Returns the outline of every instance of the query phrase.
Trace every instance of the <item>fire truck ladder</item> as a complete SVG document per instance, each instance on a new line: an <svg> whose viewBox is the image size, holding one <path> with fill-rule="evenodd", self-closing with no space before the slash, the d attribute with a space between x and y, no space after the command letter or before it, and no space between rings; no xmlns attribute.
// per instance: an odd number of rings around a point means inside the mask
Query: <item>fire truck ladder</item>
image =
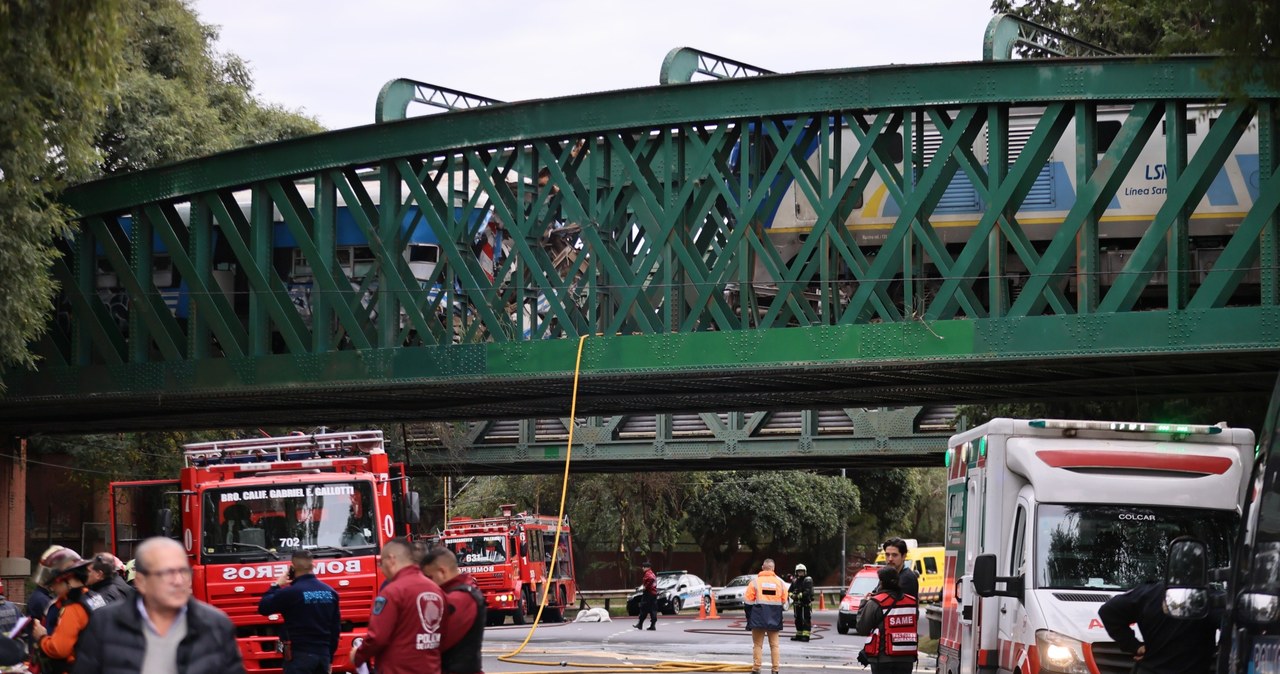
<svg viewBox="0 0 1280 674"><path fill-rule="evenodd" d="M278 437L267 437L184 444L184 453L187 465L245 461L268 462L337 456L384 454L383 433L379 430L353 432L300 434Z"/></svg>

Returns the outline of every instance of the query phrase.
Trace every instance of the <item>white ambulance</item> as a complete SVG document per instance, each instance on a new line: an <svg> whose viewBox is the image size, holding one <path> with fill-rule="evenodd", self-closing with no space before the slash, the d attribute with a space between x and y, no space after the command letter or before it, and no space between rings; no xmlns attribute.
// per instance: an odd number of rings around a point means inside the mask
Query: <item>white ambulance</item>
<svg viewBox="0 0 1280 674"><path fill-rule="evenodd" d="M1111 642L1096 613L1105 600L1142 582L1163 579L1170 540L1182 535L1192 535L1208 544L1210 567L1226 566L1256 450L1252 430L1198 425L1055 420L1020 420L999 418L950 438L946 462L949 470L945 564L938 674L993 672L1092 674L1129 673L1133 661Z"/></svg>

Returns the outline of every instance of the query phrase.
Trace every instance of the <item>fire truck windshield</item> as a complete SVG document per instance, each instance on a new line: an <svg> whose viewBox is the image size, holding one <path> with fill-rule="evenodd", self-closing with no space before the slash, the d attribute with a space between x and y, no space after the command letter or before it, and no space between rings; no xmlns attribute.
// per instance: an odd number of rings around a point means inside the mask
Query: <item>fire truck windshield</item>
<svg viewBox="0 0 1280 674"><path fill-rule="evenodd" d="M218 563L275 557L275 553L288 553L299 548L311 550L318 557L376 553L378 540L376 535L373 491L369 481L343 482L276 484L206 489L203 495L202 555L205 561Z"/></svg>
<svg viewBox="0 0 1280 674"><path fill-rule="evenodd" d="M448 538L445 542L446 547L456 554L459 563L466 564L505 562L507 558L505 537L501 535L476 535L474 536Z"/></svg>

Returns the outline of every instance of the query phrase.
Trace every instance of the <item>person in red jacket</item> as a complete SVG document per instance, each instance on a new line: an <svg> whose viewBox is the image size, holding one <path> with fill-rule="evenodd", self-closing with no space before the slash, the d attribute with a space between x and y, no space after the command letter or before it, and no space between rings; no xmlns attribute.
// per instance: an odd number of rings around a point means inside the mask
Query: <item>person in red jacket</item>
<svg viewBox="0 0 1280 674"><path fill-rule="evenodd" d="M646 560L641 563L643 569L642 586L642 592L639 605L639 621L634 627L641 630L646 617L650 619L648 630L656 630L657 606L658 591L656 575L653 570L650 562Z"/></svg>
<svg viewBox="0 0 1280 674"><path fill-rule="evenodd" d="M401 537L389 541L382 547L380 567L388 579L374 603L367 632L362 642L351 649L350 660L356 667L374 659L378 674L439 674L441 670L442 621L445 613L443 593L437 584L424 576L412 558L412 545Z"/></svg>
<svg viewBox="0 0 1280 674"><path fill-rule="evenodd" d="M443 674L483 674L481 652L486 621L486 599L471 573L460 572L455 555L445 547L437 546L426 551L421 562L423 573L438 584L445 593L446 613L441 649L442 667Z"/></svg>

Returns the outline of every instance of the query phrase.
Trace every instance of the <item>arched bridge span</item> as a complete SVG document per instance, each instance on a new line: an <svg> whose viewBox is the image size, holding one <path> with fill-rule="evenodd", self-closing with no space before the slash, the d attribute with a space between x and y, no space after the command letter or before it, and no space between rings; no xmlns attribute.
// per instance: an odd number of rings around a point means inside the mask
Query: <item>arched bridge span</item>
<svg viewBox="0 0 1280 674"><path fill-rule="evenodd" d="M1266 389L1280 359L1276 214L1280 193L1275 137L1277 92L1255 87L1252 102L1222 102L1202 74L1209 59L1095 57L868 68L747 77L503 104L366 126L227 153L82 185L66 198L83 216L55 271L64 289L38 372L7 372L0 426L13 431L332 423L346 420L531 418L566 413L578 339L586 335L578 413L839 407Z"/></svg>

